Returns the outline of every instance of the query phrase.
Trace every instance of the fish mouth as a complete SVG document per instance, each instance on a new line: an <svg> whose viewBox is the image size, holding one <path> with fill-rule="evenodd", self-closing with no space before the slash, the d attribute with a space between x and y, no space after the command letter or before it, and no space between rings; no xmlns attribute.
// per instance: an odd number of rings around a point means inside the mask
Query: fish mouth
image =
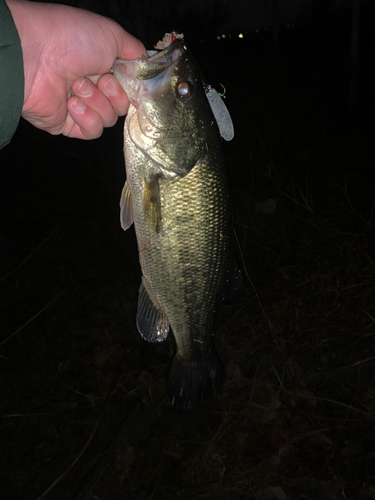
<svg viewBox="0 0 375 500"><path fill-rule="evenodd" d="M186 49L185 45L180 40L176 40L171 43L168 47L161 51L157 52L147 59L149 62L153 62L157 61L158 63L162 62L163 63L169 63L174 61L180 57Z"/></svg>
<svg viewBox="0 0 375 500"><path fill-rule="evenodd" d="M117 59L112 68L114 75L127 94L132 105L138 108L142 98L148 95L153 98L160 96L166 91L170 82L172 73L186 49L180 40L175 40L172 44L162 51L155 54L150 57L143 56L139 59L128 61Z"/></svg>

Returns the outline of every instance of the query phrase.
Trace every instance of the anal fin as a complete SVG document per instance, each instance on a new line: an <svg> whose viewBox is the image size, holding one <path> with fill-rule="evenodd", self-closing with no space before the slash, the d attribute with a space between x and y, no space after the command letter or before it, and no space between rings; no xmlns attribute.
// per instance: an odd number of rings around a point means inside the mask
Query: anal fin
<svg viewBox="0 0 375 500"><path fill-rule="evenodd" d="M167 338L169 330L169 323L167 318L163 311L154 305L144 285L145 280L143 277L139 290L137 315L136 319L137 327L142 338L149 342L162 342Z"/></svg>

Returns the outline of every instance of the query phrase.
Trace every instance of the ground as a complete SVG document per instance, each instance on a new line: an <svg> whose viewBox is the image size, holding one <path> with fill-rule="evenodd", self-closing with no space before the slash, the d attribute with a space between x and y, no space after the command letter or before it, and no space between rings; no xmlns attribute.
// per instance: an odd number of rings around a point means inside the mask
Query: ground
<svg viewBox="0 0 375 500"><path fill-rule="evenodd" d="M244 51L243 64L252 71L250 79L244 77L232 55L240 50L234 45L214 45L201 50L206 76L215 72L227 89L226 103L233 117L236 136L226 147L239 264L247 278L246 294L221 306L215 322L215 345L227 373L222 394L190 411L175 411L165 395L166 376L175 348L173 338L158 346L142 341L134 325L140 274L134 229L124 232L120 229L118 202L124 180L121 122L97 141L83 142L50 136L22 122L13 142L1 152L1 292L0 383L1 388L0 451L1 499L113 500L141 499L368 500L375 499L375 353L374 123L358 112L353 116L345 105L345 81L327 83L327 69L292 57L263 59ZM225 63L220 69L210 55L214 50Z"/></svg>

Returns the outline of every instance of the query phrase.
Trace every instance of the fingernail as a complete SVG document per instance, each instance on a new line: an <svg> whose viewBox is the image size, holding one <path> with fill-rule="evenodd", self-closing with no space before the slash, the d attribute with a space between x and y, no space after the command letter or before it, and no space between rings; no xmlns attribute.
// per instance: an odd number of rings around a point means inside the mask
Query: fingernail
<svg viewBox="0 0 375 500"><path fill-rule="evenodd" d="M112 78L108 80L103 89L104 93L108 95L114 95L117 91L117 85L113 78Z"/></svg>
<svg viewBox="0 0 375 500"><path fill-rule="evenodd" d="M82 113L86 110L87 106L84 102L77 98L74 104L73 103L74 108L78 113Z"/></svg>
<svg viewBox="0 0 375 500"><path fill-rule="evenodd" d="M90 83L85 79L86 80L83 80L81 84L78 88L79 93L82 95L86 97L90 96L92 93L92 87Z"/></svg>

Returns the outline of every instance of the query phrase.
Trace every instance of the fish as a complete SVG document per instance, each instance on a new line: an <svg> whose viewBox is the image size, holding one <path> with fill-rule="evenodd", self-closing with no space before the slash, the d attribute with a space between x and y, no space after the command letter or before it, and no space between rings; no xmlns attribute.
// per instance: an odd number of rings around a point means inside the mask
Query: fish
<svg viewBox="0 0 375 500"><path fill-rule="evenodd" d="M222 298L229 275L232 246L232 229L225 161L221 135L210 99L222 103L212 93L212 88L203 81L199 67L184 40L180 38L174 41L162 51L152 51L150 56L130 61L116 60L113 66L113 73L127 94L130 104L124 127L124 144L126 179L120 202L120 217L122 229L127 230L134 222L142 276L138 299L136 325L142 338L150 342L163 342L172 329L177 349L168 373L167 392L176 408L187 409L219 392L223 382L224 370L213 345L213 327L215 310ZM222 123L223 108L219 103ZM221 133L230 137L231 131Z"/></svg>

